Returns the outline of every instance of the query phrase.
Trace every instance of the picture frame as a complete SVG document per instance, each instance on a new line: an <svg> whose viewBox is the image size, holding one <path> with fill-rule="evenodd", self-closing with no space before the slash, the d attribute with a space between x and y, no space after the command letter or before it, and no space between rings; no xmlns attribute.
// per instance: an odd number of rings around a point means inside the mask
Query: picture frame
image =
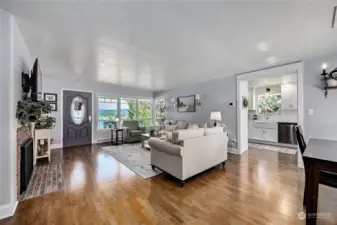
<svg viewBox="0 0 337 225"><path fill-rule="evenodd" d="M39 91L37 95L37 100L39 101L43 101L42 96L42 95Z"/></svg>
<svg viewBox="0 0 337 225"><path fill-rule="evenodd" d="M51 111L58 111L57 103L55 102L51 103L47 103L51 106Z"/></svg>
<svg viewBox="0 0 337 225"><path fill-rule="evenodd" d="M47 102L57 102L57 94L55 93L44 93L44 101Z"/></svg>
<svg viewBox="0 0 337 225"><path fill-rule="evenodd" d="M177 112L196 112L196 102L195 95L190 95L188 96L182 96L177 98Z"/></svg>

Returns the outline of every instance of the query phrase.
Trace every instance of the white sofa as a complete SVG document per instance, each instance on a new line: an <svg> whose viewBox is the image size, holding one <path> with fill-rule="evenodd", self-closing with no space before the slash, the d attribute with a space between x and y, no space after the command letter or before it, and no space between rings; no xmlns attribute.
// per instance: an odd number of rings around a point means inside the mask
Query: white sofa
<svg viewBox="0 0 337 225"><path fill-rule="evenodd" d="M151 149L151 164L153 169L157 168L175 177L180 180L180 186L183 186L187 179L217 165L222 163L224 167L227 157L227 146L228 140L227 133L223 132L223 128L219 127L213 128L202 128L174 131L172 134L172 140L168 139L150 138L148 143Z"/></svg>

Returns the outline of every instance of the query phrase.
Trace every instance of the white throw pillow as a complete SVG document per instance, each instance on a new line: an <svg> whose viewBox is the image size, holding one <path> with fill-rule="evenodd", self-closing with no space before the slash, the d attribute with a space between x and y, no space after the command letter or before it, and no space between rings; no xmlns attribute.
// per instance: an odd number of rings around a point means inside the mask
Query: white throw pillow
<svg viewBox="0 0 337 225"><path fill-rule="evenodd" d="M177 125L165 125L165 131L168 131L172 132L176 130Z"/></svg>
<svg viewBox="0 0 337 225"><path fill-rule="evenodd" d="M221 127L214 127L212 128L205 128L204 131L204 135L206 136L213 135L217 133L223 132L223 129L225 128Z"/></svg>
<svg viewBox="0 0 337 225"><path fill-rule="evenodd" d="M192 124L190 123L187 128L188 129L195 129L199 128L199 125L197 124Z"/></svg>

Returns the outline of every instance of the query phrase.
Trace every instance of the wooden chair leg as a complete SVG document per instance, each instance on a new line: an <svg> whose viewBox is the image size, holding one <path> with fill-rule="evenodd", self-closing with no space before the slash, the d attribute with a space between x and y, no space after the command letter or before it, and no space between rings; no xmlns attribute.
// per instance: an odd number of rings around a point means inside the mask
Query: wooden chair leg
<svg viewBox="0 0 337 225"><path fill-rule="evenodd" d="M303 204L303 206L306 206L306 185L304 188Z"/></svg>

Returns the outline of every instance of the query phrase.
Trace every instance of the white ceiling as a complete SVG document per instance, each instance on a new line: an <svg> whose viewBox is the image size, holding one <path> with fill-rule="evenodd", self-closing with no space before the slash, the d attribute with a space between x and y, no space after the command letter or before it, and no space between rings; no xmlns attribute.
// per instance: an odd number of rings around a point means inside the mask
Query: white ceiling
<svg viewBox="0 0 337 225"><path fill-rule="evenodd" d="M296 73L294 74L287 74L280 76L276 76L266 77L248 81L248 84L250 88L263 87L275 85L278 85L292 83L296 83L297 81L297 75Z"/></svg>
<svg viewBox="0 0 337 225"><path fill-rule="evenodd" d="M1 1L0 6L18 16L17 20L32 56L39 57L43 74L47 76L65 77L76 76L80 79L112 83L154 90L161 90L183 85L227 76L273 65L310 58L337 51L337 28L331 29L333 5L337 5L337 0L311 1L259 1L221 2L164 1L154 2L128 1L124 2L96 1L42 0L10 1Z"/></svg>

